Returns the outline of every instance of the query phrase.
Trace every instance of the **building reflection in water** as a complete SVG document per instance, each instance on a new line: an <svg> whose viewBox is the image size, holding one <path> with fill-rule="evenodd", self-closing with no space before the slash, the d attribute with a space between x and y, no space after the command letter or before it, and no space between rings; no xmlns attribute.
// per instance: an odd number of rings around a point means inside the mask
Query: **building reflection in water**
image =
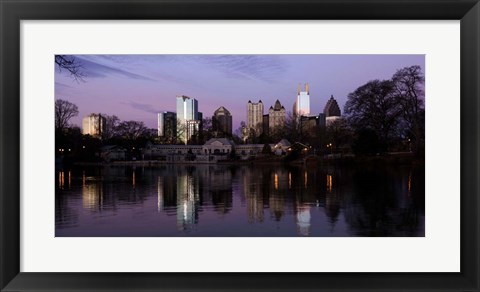
<svg viewBox="0 0 480 292"><path fill-rule="evenodd" d="M164 208L164 177L162 176L158 176L157 179L157 211L159 212L163 210Z"/></svg>
<svg viewBox="0 0 480 292"><path fill-rule="evenodd" d="M168 215L175 215L177 219L177 230L184 231L194 230L199 221L200 213L211 207L220 214L226 214L232 209L232 175L231 171L215 166L204 165L194 166L188 166L184 168L169 165L169 166L160 167L159 176L157 176L157 212L164 212Z"/></svg>
<svg viewBox="0 0 480 292"><path fill-rule="evenodd" d="M82 204L84 209L91 210L101 210L103 207L104 190L102 181L96 180L98 179L93 179L88 181L84 178L82 188Z"/></svg>
<svg viewBox="0 0 480 292"><path fill-rule="evenodd" d="M198 210L197 206L199 202L199 183L198 179L194 177L191 173L187 173L177 177L177 226L179 230L188 230L193 229L198 220Z"/></svg>
<svg viewBox="0 0 480 292"><path fill-rule="evenodd" d="M326 183L325 206L325 213L328 218L330 225L330 232L333 233L335 229L335 225L338 220L340 214L341 204L340 192L334 186L334 174L326 173Z"/></svg>
<svg viewBox="0 0 480 292"><path fill-rule="evenodd" d="M298 234L304 236L309 236L310 234L311 218L310 209L311 207L307 205L303 205L305 206L297 206L296 212L296 216L297 230Z"/></svg>
<svg viewBox="0 0 480 292"><path fill-rule="evenodd" d="M61 229L73 228L90 213L81 210L102 211L101 217L118 223L117 214L124 214L123 218L138 209L139 218L148 218L150 209L157 220L155 236L177 230L179 235L186 234L214 236L257 236L256 230L261 230L265 236L354 236L422 236L424 217L424 169L385 169L378 167L353 168L324 166L320 167L274 166L176 165L159 165L154 167L137 168L131 167L90 167L56 171L56 226ZM138 219L138 228L148 230ZM95 223L96 216L87 219ZM167 228L163 222L173 222ZM235 230L231 229L234 221Z"/></svg>
<svg viewBox="0 0 480 292"><path fill-rule="evenodd" d="M173 171L172 166L165 166L158 169L159 174L157 177L157 211L163 211L167 213L167 215L176 215L177 199L177 174Z"/></svg>
<svg viewBox="0 0 480 292"><path fill-rule="evenodd" d="M252 169L247 169L249 170L242 173L243 177L243 181L244 193L246 202L247 214L247 220L249 223L262 222L264 221L263 198L261 192L261 181L265 181L260 171L256 171Z"/></svg>
<svg viewBox="0 0 480 292"><path fill-rule="evenodd" d="M205 167L205 171L200 177L203 186L199 189L204 189L203 196L203 204L205 205L212 204L216 212L222 215L227 214L232 208L232 173L230 169L226 167L217 167L209 166Z"/></svg>
<svg viewBox="0 0 480 292"><path fill-rule="evenodd" d="M273 171L273 178L274 184L273 189L271 188L267 191L269 194L269 198L268 205L270 212L271 217L276 221L280 221L285 214L286 204L286 200L287 192L289 185L289 172L285 169L279 169Z"/></svg>

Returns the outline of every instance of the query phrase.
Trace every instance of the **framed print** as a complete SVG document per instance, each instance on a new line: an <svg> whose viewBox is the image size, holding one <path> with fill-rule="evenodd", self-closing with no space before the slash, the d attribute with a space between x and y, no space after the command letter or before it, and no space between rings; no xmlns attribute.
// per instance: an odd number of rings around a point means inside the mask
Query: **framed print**
<svg viewBox="0 0 480 292"><path fill-rule="evenodd" d="M424 290L479 291L478 216L479 5L477 1L306 1L215 2L203 1L120 1L2 1L2 74L0 146L1 202L1 291L48 290L232 290L419 291Z"/></svg>

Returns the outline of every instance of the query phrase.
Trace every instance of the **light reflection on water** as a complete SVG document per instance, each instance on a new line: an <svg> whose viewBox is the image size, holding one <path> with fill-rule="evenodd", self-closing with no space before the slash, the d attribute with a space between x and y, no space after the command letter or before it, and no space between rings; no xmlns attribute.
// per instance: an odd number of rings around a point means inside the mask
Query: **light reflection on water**
<svg viewBox="0 0 480 292"><path fill-rule="evenodd" d="M307 168L287 166L168 165L151 167L112 166L94 167L79 167L57 171L56 196L56 236L424 236L424 169L409 167L388 168L384 167L322 167Z"/></svg>

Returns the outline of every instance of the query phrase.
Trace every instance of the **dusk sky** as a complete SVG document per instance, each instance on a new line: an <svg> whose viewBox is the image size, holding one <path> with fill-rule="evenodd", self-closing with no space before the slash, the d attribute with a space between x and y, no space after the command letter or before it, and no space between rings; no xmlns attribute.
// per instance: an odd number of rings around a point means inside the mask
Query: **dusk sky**
<svg viewBox="0 0 480 292"><path fill-rule="evenodd" d="M175 112L175 96L186 95L198 100L199 110L206 117L211 117L218 107L225 106L233 115L233 130L237 129L241 121L246 121L246 105L249 99L253 102L263 101L266 115L270 106L278 99L290 113L296 96L298 84L309 84L311 114L321 113L328 99L332 95L336 98L343 113L348 94L367 82L376 79L389 79L397 70L407 66L418 65L425 71L425 55L76 55L77 60L81 63L83 72L86 76L83 82L78 82L71 78L66 70L55 70L55 98L68 100L79 107L79 115L70 121L81 127L81 118L91 113L103 113L117 116L122 120L131 120L142 121L150 128L157 129L157 113L166 110Z"/></svg>

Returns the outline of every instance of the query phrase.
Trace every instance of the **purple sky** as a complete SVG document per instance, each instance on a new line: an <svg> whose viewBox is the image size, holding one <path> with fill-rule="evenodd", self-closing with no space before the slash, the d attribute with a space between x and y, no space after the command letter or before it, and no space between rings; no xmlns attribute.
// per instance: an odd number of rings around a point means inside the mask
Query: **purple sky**
<svg viewBox="0 0 480 292"><path fill-rule="evenodd" d="M289 113L292 109L299 83L309 83L311 114L322 112L328 98L332 95L336 98L342 111L349 93L370 80L379 79L388 79L399 69L413 65L420 65L425 73L425 55L75 55L83 67L86 82L77 82L71 78L65 70L55 70L55 98L67 100L76 104L79 108L79 115L70 121L80 126L82 117L91 113L103 113L117 116L122 120L133 120L142 121L150 128L157 128L157 113L166 110L175 112L175 95L185 95L198 99L199 111L203 113L204 117L211 116L218 107L224 106L232 113L234 131L242 121L246 121L246 103L250 100L256 103L260 98L265 106L265 114L278 98Z"/></svg>

